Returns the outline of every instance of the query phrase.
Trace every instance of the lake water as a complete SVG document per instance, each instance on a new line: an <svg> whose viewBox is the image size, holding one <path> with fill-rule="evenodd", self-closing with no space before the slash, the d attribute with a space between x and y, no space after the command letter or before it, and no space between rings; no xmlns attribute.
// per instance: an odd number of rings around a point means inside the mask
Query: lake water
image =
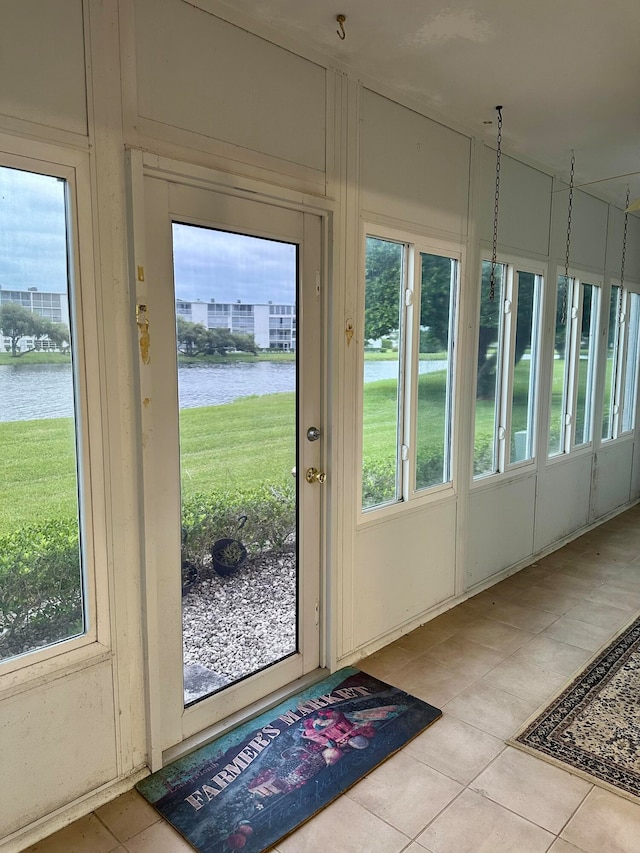
<svg viewBox="0 0 640 853"><path fill-rule="evenodd" d="M295 389L295 362L236 362L229 364L198 364L178 368L180 408L191 408L223 404L242 397L292 391ZM73 414L71 366L67 365L34 365L22 364L18 366L0 364L0 421L9 421L69 417ZM376 361L365 364L365 383L391 378L397 375L397 363L390 361ZM445 361L420 361L420 374L445 369Z"/></svg>

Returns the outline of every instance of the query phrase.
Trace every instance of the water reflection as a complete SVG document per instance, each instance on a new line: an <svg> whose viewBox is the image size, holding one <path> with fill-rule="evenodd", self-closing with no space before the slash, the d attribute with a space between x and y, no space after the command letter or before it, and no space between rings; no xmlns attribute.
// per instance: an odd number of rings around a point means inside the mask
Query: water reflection
<svg viewBox="0 0 640 853"><path fill-rule="evenodd" d="M181 409L224 404L239 398L254 395L260 396L280 392L289 392L295 390L295 362L268 362L236 362L229 364L195 364L178 368L179 397Z"/></svg>
<svg viewBox="0 0 640 853"><path fill-rule="evenodd" d="M180 367L178 373L180 405L182 409L223 404L242 397L295 391L295 362L266 362L236 362L228 364L198 364ZM63 364L15 365L0 365L0 422L65 417L73 417L73 392L71 366ZM397 375L397 361L372 361L365 364L365 381L370 382L391 378ZM446 361L420 361L420 374L446 369Z"/></svg>
<svg viewBox="0 0 640 853"><path fill-rule="evenodd" d="M0 365L0 422L27 420L46 418L74 417L73 388L71 366L66 364L21 364L19 365Z"/></svg>

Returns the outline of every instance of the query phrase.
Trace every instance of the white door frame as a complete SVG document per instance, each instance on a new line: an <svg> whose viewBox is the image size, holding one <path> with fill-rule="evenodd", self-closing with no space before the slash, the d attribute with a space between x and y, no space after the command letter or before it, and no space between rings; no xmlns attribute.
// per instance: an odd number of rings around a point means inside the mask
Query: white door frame
<svg viewBox="0 0 640 853"><path fill-rule="evenodd" d="M327 422L322 385L327 342L326 325L319 319L327 315L326 289L323 285L329 213L325 210L312 210L298 198L278 199L259 191L228 188L229 176L135 151L129 151L129 196L131 219L131 269L136 285L136 333L138 337L140 413L145 537L143 547L144 580L143 597L147 673L146 696L149 763L154 770L186 743L201 740L270 704L287 690L288 683L317 677L326 658L326 635L322 621L309 615L326 614L320 598L323 587L326 533L325 524L328 489L305 483L303 473L310 466L323 469L327 442L307 442L305 436L308 425L317 425L325 438ZM158 343L166 332L167 317L163 317L162 303L174 310L172 277L156 271L171 268L170 207L177 201L169 202L170 185L178 190L171 195L186 196L182 191L192 187L191 199L201 201L223 197L232 219L237 211L259 211L265 204L278 222L271 234L263 226L243 227L246 232L300 243L300 283L305 290L298 316L299 337L315 352L311 359L299 353L299 374L315 392L300 397L298 426L299 476L298 500L307 518L317 518L317 524L301 525L300 562L308 566L310 560L317 559L318 571L302 574L300 597L306 616L301 622L299 644L305 655L295 655L268 668L277 692L267 697L256 675L184 710L182 698L182 643L167 653L167 624L181 626L181 594L178 570L162 556L179 548L179 530L158 522L162 499L171 504L179 499L179 483L173 458L178 462L177 406L171 374L175 374L175 353ZM145 203L167 214L152 217L151 234L145 221ZM172 391L176 418L163 418ZM231 226L227 216L217 223L210 215L202 218L209 225ZM188 218L198 222L198 210ZM312 294L317 303L309 311ZM181 210L171 210L180 219Z"/></svg>

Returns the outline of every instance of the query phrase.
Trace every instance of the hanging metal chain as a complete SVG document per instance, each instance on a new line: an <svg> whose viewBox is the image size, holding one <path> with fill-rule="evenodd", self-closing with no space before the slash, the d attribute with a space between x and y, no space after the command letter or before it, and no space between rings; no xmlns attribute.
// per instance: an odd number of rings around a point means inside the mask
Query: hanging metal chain
<svg viewBox="0 0 640 853"><path fill-rule="evenodd" d="M561 322L564 326L566 322L568 297L569 279L569 266L571 238L572 214L575 167L575 155L572 150L568 203L567 226L566 242L565 265L563 303L562 307Z"/></svg>
<svg viewBox="0 0 640 853"><path fill-rule="evenodd" d="M496 161L496 178L494 204L493 237L489 296L489 300L493 303L495 295L495 272L497 261L497 249L498 227L501 165L502 129L502 106L496 106L496 110L498 114L497 144Z"/></svg>
<svg viewBox="0 0 640 853"><path fill-rule="evenodd" d="M621 264L620 287L624 287L624 279L626 255L628 224L628 214L627 209L629 208L630 198L630 188L627 187L625 208L624 225L622 251Z"/></svg>

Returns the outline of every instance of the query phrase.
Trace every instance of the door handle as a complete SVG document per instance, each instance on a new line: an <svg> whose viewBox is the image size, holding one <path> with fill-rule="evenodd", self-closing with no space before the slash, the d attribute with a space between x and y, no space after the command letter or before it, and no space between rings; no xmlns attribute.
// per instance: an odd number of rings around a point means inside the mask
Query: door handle
<svg viewBox="0 0 640 853"><path fill-rule="evenodd" d="M326 473L320 471L314 467L310 467L306 472L306 479L308 483L312 484L316 482L323 485L326 481Z"/></svg>

